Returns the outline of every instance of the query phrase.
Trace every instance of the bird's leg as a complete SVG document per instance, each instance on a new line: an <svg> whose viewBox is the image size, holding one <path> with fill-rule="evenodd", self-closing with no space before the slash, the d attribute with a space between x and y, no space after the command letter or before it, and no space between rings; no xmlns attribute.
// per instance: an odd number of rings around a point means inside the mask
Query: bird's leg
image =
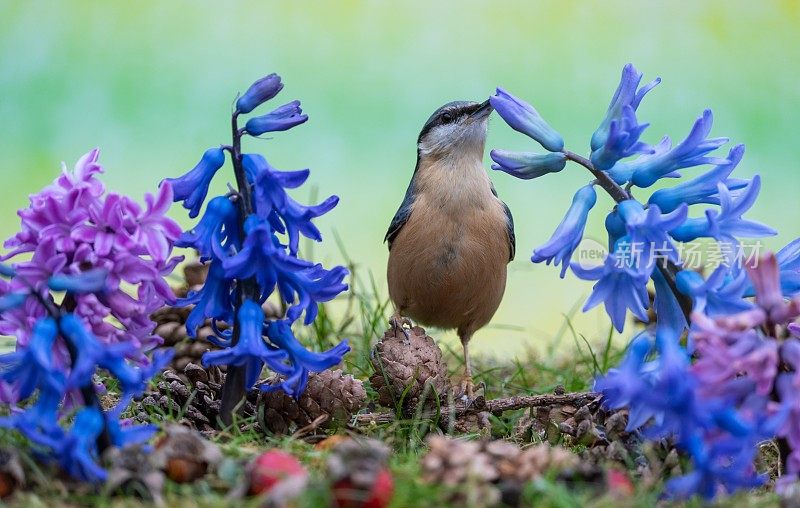
<svg viewBox="0 0 800 508"><path fill-rule="evenodd" d="M390 319L390 324L396 337L398 330L402 331L405 336L406 341L410 341L410 333L409 329L414 326L410 319L401 316L400 310L398 308L395 312ZM407 324L408 328L405 328Z"/></svg>
<svg viewBox="0 0 800 508"><path fill-rule="evenodd" d="M468 349L468 344L471 338L471 334L465 333L459 333L462 345L465 369L465 373L460 385L460 391L459 395L466 398L467 402L470 403L474 400L475 385L472 376L472 371L471 362Z"/></svg>

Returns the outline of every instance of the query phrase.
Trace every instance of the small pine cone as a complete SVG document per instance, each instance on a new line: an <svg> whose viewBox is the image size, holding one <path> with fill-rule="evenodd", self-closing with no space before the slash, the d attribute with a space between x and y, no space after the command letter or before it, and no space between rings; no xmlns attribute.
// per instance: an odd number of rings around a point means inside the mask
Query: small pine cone
<svg viewBox="0 0 800 508"><path fill-rule="evenodd" d="M307 388L300 398L296 400L282 390L277 390L264 392L259 396L258 407L264 409L264 420L261 425L274 434L287 434L309 425L321 416L328 416L320 427L325 428L348 422L352 416L366 404L367 398L366 392L361 381L337 369L313 373L309 377ZM280 378L272 377L266 383L275 384Z"/></svg>
<svg viewBox="0 0 800 508"><path fill-rule="evenodd" d="M376 344L371 355L371 361L375 371L370 378L371 383L378 393L378 402L385 407L395 408L402 399L403 410L408 414L412 413L423 400L426 408L436 406L436 397L444 397L450 387L446 366L443 360L441 350L431 337L420 327L415 327L407 331L410 337L406 337L402 330L395 330L391 328L385 332L383 339Z"/></svg>
<svg viewBox="0 0 800 508"><path fill-rule="evenodd" d="M515 445L500 440L488 441L467 441L438 436L433 436L428 439L429 452L421 460L422 480L432 485L442 485L449 490L447 502L454 504L466 504L472 506L495 506L501 501L501 487L506 479L513 474L516 460L521 452Z"/></svg>
<svg viewBox="0 0 800 508"><path fill-rule="evenodd" d="M526 449L518 455L512 475L515 480L522 483L526 483L538 479L546 473L550 471L559 471L574 467L578 464L578 457L572 453L561 447L542 444L538 444Z"/></svg>

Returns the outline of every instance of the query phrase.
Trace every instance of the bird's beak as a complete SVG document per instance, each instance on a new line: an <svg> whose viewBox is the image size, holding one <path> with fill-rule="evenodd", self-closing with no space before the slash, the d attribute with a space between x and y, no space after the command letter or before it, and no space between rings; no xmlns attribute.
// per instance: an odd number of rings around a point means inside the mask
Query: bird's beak
<svg viewBox="0 0 800 508"><path fill-rule="evenodd" d="M484 102L479 104L475 110L471 114L470 112L470 117L474 119L482 119L488 117L493 110L493 108L488 99Z"/></svg>

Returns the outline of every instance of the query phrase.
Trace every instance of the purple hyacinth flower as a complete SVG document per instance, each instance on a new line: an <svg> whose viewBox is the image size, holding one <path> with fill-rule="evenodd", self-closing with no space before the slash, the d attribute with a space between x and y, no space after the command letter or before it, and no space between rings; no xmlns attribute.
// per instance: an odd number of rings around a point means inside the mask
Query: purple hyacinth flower
<svg viewBox="0 0 800 508"><path fill-rule="evenodd" d="M284 365L289 353L285 351L269 348L262 337L265 315L260 305L251 300L245 300L238 311L239 340L235 345L226 349L208 352L203 355L202 362L205 367L220 365L239 366L245 368L245 385L248 390L254 386L259 377L265 362L272 366L278 366L275 372L284 373L288 372L288 367Z"/></svg>
<svg viewBox="0 0 800 508"><path fill-rule="evenodd" d="M49 288L54 291L63 291L76 294L97 293L104 293L108 287L108 280L109 271L105 268L96 268L75 275L59 274L51 276L48 281Z"/></svg>
<svg viewBox="0 0 800 508"><path fill-rule="evenodd" d="M236 106L237 113L245 114L249 113L261 104L273 98L282 90L283 86L280 76L273 73L254 82L242 96L237 99Z"/></svg>
<svg viewBox="0 0 800 508"><path fill-rule="evenodd" d="M543 154L528 152L515 152L495 149L490 152L490 156L496 164L491 165L493 170L499 170L521 179L527 180L534 179L549 173L554 173L563 170L566 165L566 155L561 152L554 152Z"/></svg>
<svg viewBox="0 0 800 508"><path fill-rule="evenodd" d="M308 116L303 113L300 105L300 101L296 100L279 107L267 114L249 119L246 123L244 128L247 133L252 136L258 136L267 132L285 131L305 122L308 120Z"/></svg>
<svg viewBox="0 0 800 508"><path fill-rule="evenodd" d="M228 238L228 246L236 246L239 242L238 209L226 196L219 196L210 200L203 216L198 224L191 230L183 233L174 244L179 247L196 249L202 258L209 258L213 255L221 259L227 250L223 243Z"/></svg>
<svg viewBox="0 0 800 508"><path fill-rule="evenodd" d="M756 238L775 235L776 231L769 227L760 223L741 218L754 204L760 189L760 178L757 174L751 181L738 195L734 195L730 190L721 183L717 184L720 201L720 210L706 209L705 218L689 218L680 226L669 232L676 241L687 242L703 237L713 238L720 242L735 245L739 244L737 237Z"/></svg>
<svg viewBox="0 0 800 508"><path fill-rule="evenodd" d="M183 206L190 211L188 215L192 218L197 217L208 192L209 185L217 171L225 164L225 152L220 148L211 148L206 150L198 164L186 174L178 178L165 180L171 184L174 194L173 200L183 202Z"/></svg>
<svg viewBox="0 0 800 508"><path fill-rule="evenodd" d="M177 301L176 306L195 305L186 321L186 327L189 337L196 337L198 327L209 318L228 322L232 321L233 305L231 297L231 279L226 278L222 262L216 259L211 261L208 274L204 286L198 291L192 291L184 298Z"/></svg>
<svg viewBox="0 0 800 508"><path fill-rule="evenodd" d="M531 105L512 95L503 89L498 87L495 95L489 98L490 104L510 127L530 137L539 143L550 152L561 152L564 147L564 141L560 134L547 124Z"/></svg>
<svg viewBox="0 0 800 508"><path fill-rule="evenodd" d="M624 327L627 309L643 322L648 322L647 311L649 299L646 288L649 277L643 274L637 266L635 255L629 250L631 243L627 236L621 238L616 242L614 250L606 258L602 265L586 269L575 263L571 264L572 271L581 279L596 281L592 293L583 307L584 312L603 303L615 329L621 332Z"/></svg>
<svg viewBox="0 0 800 508"><path fill-rule="evenodd" d="M680 169L705 164L728 164L726 159L706 155L727 142L728 138L707 138L713 124L713 116L710 110L705 110L702 116L698 118L686 139L672 149L668 136L664 138L660 143L653 148L653 153L645 154L631 161L619 161L609 171L609 175L619 184L630 182L639 187L644 188L649 187L661 178L672 176Z"/></svg>
<svg viewBox="0 0 800 508"><path fill-rule="evenodd" d="M726 188L732 191L740 189L746 186L748 181L743 179L729 178L730 173L734 170L744 155L744 145L733 146L729 152L726 163L721 164L701 175L672 187L658 190L652 194L648 200L648 204L656 204L665 213L674 210L684 203L690 205L705 203L710 204L720 204L718 189L718 184L722 183Z"/></svg>
<svg viewBox="0 0 800 508"><path fill-rule="evenodd" d="M800 316L800 297L795 297L786 301L783 296L779 267L776 255L769 253L760 258L757 262L747 267L747 271L755 290L755 304L764 310L772 323L787 324Z"/></svg>
<svg viewBox="0 0 800 508"><path fill-rule="evenodd" d="M295 337L291 330L290 321L286 320L271 321L267 328L267 335L272 343L282 350L288 353L292 368L292 372L280 385L287 393L298 399L304 392L309 372L320 372L335 366L341 363L344 355L351 350L346 341L342 341L336 346L327 351L320 353L308 351ZM277 389L273 386L265 386L261 389Z"/></svg>
<svg viewBox="0 0 800 508"><path fill-rule="evenodd" d="M548 242L535 249L531 259L535 263L545 262L549 265L552 261L555 266L562 265L560 275L563 279L569 266L572 255L577 247L581 242L589 212L595 204L597 197L593 185L589 184L579 189L574 196L570 207Z"/></svg>
<svg viewBox="0 0 800 508"><path fill-rule="evenodd" d="M639 124L636 118L635 113L645 95L661 82L659 77L640 88L639 87L643 74L637 71L632 64L627 64L623 69L620 82L613 96L605 117L598 128L593 134L590 143L592 151L591 159L594 165L600 169L606 170L612 167L617 160L638 153L651 153L651 148L647 145L638 141L643 131L647 128L648 124Z"/></svg>

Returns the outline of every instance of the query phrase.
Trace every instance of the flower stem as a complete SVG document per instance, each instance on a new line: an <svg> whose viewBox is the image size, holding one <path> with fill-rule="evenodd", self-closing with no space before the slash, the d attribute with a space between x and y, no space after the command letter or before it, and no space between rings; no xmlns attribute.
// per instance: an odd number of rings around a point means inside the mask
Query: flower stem
<svg viewBox="0 0 800 508"><path fill-rule="evenodd" d="M632 198L628 190L619 185L605 172L594 167L590 160L565 149L564 153L567 159L583 166L590 171L596 179L598 185L606 191L617 204ZM677 300L688 323L690 319L692 304L691 300L677 289L676 276L681 269L671 261L667 259L662 259L657 266Z"/></svg>
<svg viewBox="0 0 800 508"><path fill-rule="evenodd" d="M245 238L244 225L245 219L253 213L252 194L242 163L241 142L242 132L238 127L238 111L231 116L232 144L229 149L231 155L238 191L237 203L239 207L240 223L240 237ZM221 393L220 417L224 425L228 426L233 423L233 417L237 407L245 396L245 366L231 366L227 368L225 381ZM259 294L258 285L254 278L238 281L231 346L239 342L240 326L238 315L238 311L245 300L250 299L258 301Z"/></svg>

